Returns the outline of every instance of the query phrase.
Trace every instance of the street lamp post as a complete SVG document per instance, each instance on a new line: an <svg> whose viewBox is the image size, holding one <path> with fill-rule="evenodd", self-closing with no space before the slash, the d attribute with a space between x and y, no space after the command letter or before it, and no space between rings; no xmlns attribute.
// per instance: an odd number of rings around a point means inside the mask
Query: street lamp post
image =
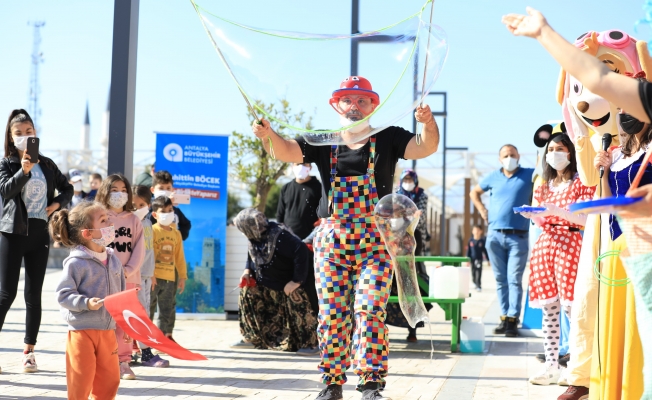
<svg viewBox="0 0 652 400"><path fill-rule="evenodd" d="M134 130L137 53L138 33L139 0L115 0L114 11L111 81L110 98L111 110L109 118L108 149L108 173L123 173L128 179L132 179L133 170Z"/></svg>

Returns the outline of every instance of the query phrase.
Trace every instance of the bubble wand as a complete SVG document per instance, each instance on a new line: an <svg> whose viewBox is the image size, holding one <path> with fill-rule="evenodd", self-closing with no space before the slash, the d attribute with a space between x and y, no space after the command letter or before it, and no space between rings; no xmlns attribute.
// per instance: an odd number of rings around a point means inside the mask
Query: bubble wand
<svg viewBox="0 0 652 400"><path fill-rule="evenodd" d="M432 20L434 8L434 0L431 0L431 7L429 23L428 32L428 39L426 48L426 52L424 66L424 70L422 84L422 92L420 104L420 107L423 107L423 100L426 95L424 91L425 90L426 78L427 66L428 64L429 50L431 35ZM421 136L418 132L416 135L416 142L419 146L421 142Z"/></svg>
<svg viewBox="0 0 652 400"><path fill-rule="evenodd" d="M241 88L240 84L233 72L229 64L223 54L220 48L217 44L207 27L201 14L194 0L190 0L194 8L197 13L202 24L220 58L229 73L235 82L251 113L254 117L258 125L262 125L261 121L258 117L253 106L251 104L249 100ZM271 145L271 138L270 140L270 147Z"/></svg>
<svg viewBox="0 0 652 400"><path fill-rule="evenodd" d="M435 0L432 0L431 7L428 32L428 39L426 49L426 53L424 65L424 70L422 84L422 91L425 90L426 76L427 68L428 64L429 50L431 35L432 20L433 16L434 4ZM420 105L422 108L423 104L423 100L425 97L425 93L422 92L422 95Z"/></svg>

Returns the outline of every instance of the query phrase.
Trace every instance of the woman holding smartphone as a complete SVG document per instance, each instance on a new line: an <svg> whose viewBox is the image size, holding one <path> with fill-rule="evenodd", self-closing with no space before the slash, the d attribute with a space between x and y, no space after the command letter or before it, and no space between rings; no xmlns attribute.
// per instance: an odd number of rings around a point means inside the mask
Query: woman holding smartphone
<svg viewBox="0 0 652 400"><path fill-rule="evenodd" d="M26 110L16 109L11 112L6 127L4 148L5 156L0 162L0 193L4 204L2 217L0 221L0 331L6 316L17 294L21 265L23 259L25 264L25 285L24 294L26 306L26 323L22 364L24 372L37 372L37 367L34 355L34 350L41 320L41 294L49 252L50 239L47 227L48 221L53 212L68 204L72 198L74 189L52 160L43 156L26 151L29 138L35 137L36 133L33 122ZM55 188L59 194L55 198Z"/></svg>

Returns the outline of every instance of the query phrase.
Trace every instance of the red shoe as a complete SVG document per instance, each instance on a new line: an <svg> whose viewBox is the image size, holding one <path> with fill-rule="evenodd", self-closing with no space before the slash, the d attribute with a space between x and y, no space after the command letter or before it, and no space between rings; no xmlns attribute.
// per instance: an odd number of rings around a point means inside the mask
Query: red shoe
<svg viewBox="0 0 652 400"><path fill-rule="evenodd" d="M408 335L407 339L407 342L413 343L418 342L417 336L415 335Z"/></svg>
<svg viewBox="0 0 652 400"><path fill-rule="evenodd" d="M563 395L559 396L557 400L588 400L589 396L589 390L587 387L579 386L574 386L570 385L567 389Z"/></svg>

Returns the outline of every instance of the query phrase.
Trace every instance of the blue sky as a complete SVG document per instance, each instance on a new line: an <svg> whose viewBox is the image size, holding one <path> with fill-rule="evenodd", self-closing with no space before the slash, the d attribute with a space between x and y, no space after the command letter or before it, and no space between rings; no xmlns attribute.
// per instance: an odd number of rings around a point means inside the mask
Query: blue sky
<svg viewBox="0 0 652 400"><path fill-rule="evenodd" d="M527 4L539 8L558 31L570 40L589 30L621 29L640 39L652 38L652 33L646 28L636 35L633 31L634 22L644 16L641 0L548 1L494 0L436 0L434 22L447 31L450 49L447 62L434 89L449 92L448 146L469 146L471 151L485 152L497 150L502 143L509 142L532 152L533 131L545 121L561 117L554 93L559 67L534 40L512 37L500 23L500 17L507 12L523 12ZM106 104L110 78L113 2L92 0L42 1L0 2L0 50L3 55L0 65L0 113L8 114L12 108L27 107L33 29L26 24L31 20L45 20L42 45L45 61L41 68L42 149L78 148L86 100L91 106L92 148L99 148L101 114ZM153 131L213 133L228 133L234 130L247 130L249 125L241 98L213 50L188 0L141 0L138 63L135 148L153 150L155 146ZM269 2L254 0L243 2L205 0L197 2L222 16L253 26L274 29L320 33L346 33L350 31L350 5L349 1L311 2L288 0ZM361 30L368 30L384 26L417 11L423 5L423 0L361 0ZM327 61L342 72L342 79L348 75L349 54ZM330 93L316 93L312 104L306 104L306 110L325 102ZM370 63L361 59L362 68L378 68ZM310 74L299 66L293 73ZM305 56L317 58L321 55L316 52ZM278 54L282 58L284 49L279 47Z"/></svg>

